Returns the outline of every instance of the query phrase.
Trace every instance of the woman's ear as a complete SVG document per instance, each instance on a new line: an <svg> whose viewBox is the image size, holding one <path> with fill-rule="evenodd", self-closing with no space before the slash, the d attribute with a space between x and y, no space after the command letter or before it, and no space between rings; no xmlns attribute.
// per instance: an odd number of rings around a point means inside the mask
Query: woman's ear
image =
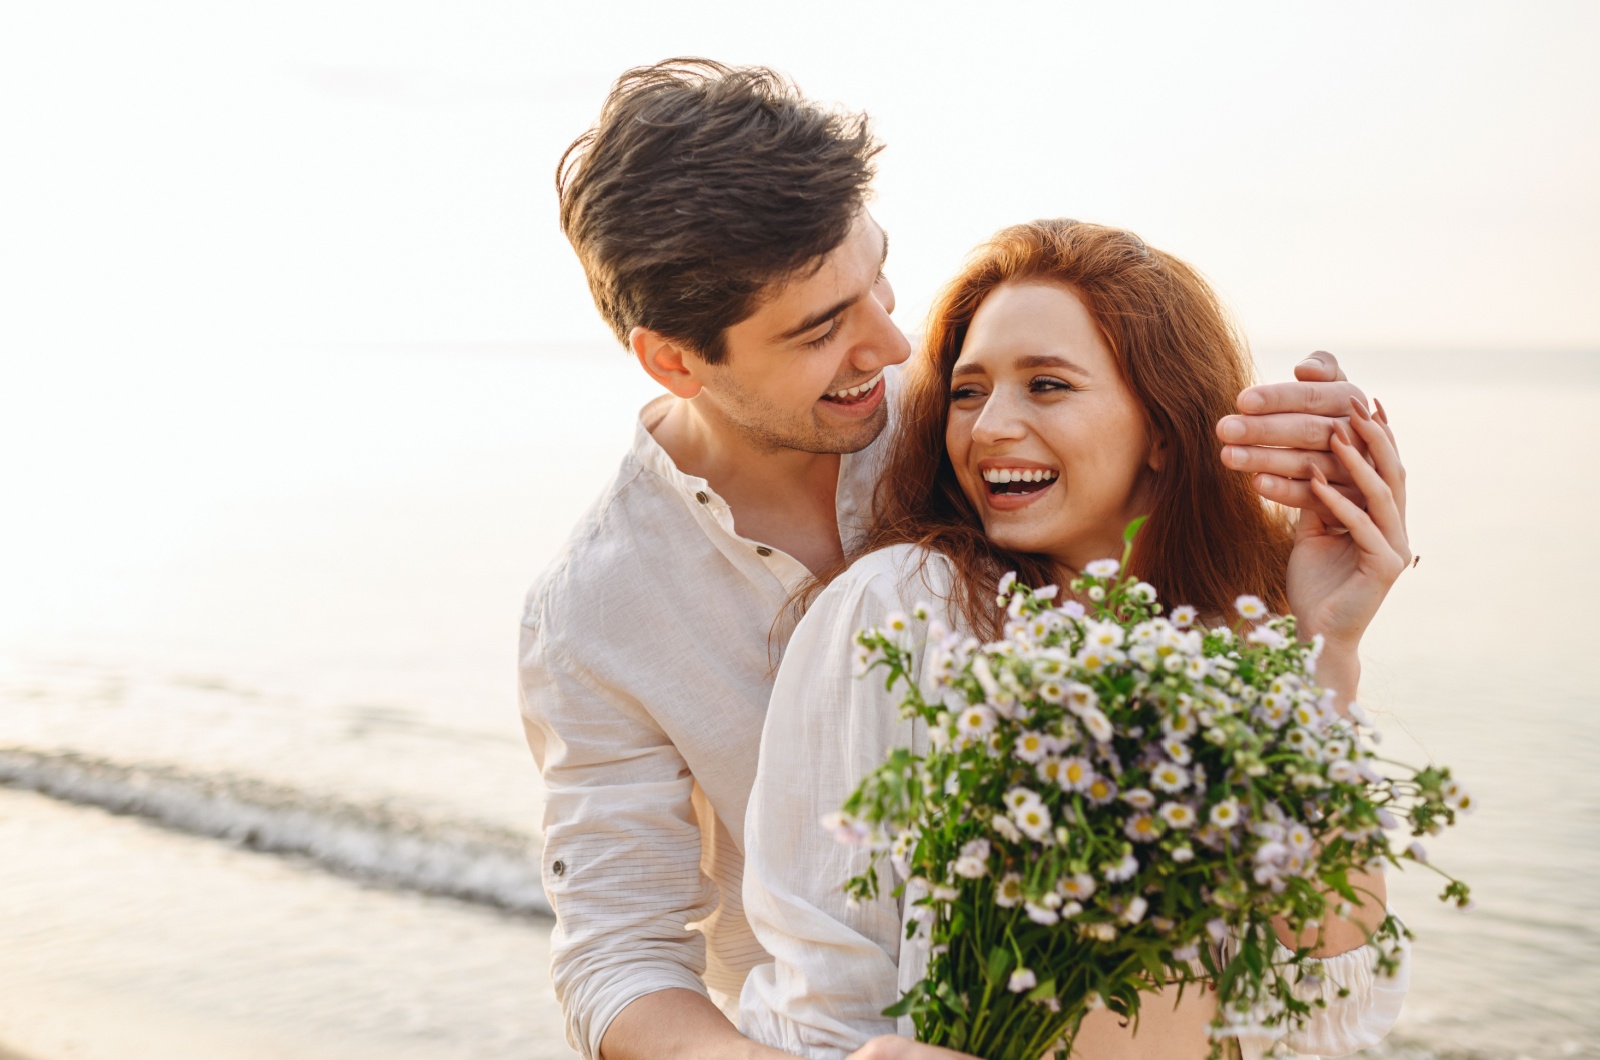
<svg viewBox="0 0 1600 1060"><path fill-rule="evenodd" d="M678 342L650 329L637 326L629 331L629 345L644 371L673 394L681 398L693 398L702 390L702 384L695 371L703 363L693 358Z"/></svg>
<svg viewBox="0 0 1600 1060"><path fill-rule="evenodd" d="M1153 472L1160 473L1166 464L1166 446L1164 440L1158 436L1152 436L1149 452L1147 458L1147 466Z"/></svg>

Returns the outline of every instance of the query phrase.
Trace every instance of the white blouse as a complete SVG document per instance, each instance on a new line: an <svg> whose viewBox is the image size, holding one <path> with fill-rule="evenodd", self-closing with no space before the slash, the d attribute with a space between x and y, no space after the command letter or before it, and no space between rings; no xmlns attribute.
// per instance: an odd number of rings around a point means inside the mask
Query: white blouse
<svg viewBox="0 0 1600 1060"><path fill-rule="evenodd" d="M751 970L741 995L739 1029L761 1043L818 1060L837 1060L879 1034L913 1034L909 1018L893 1019L880 1014L925 973L925 951L904 939L903 909L885 885L878 900L852 907L846 903L843 881L864 871L869 857L863 849L840 845L819 823L824 814L838 810L858 782L896 745L926 753L924 726L899 718L899 692L886 692L882 680L854 678L855 631L885 624L889 614L925 602L954 629L960 624L947 608L951 571L943 557L900 545L862 558L820 594L793 634L776 680L762 736L756 779L745 818L744 910L756 937L773 961ZM1317 1009L1306 1029L1287 1037L1286 1045L1303 1054L1341 1055L1376 1044L1396 1021L1409 981L1409 953L1392 979L1373 974L1371 954L1364 948L1320 961L1325 1008ZM1273 1042L1247 1039L1240 1043L1246 1060L1263 1056Z"/></svg>

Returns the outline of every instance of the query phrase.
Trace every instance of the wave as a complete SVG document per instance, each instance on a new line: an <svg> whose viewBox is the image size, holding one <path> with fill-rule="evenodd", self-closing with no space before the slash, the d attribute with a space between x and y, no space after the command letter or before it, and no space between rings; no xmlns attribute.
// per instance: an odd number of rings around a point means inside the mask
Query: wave
<svg viewBox="0 0 1600 1060"><path fill-rule="evenodd" d="M358 804L250 778L192 772L166 765L122 764L75 753L0 747L0 786L32 791L64 801L142 818L180 832L221 840L262 852L303 858L328 871L367 882L453 898L523 914L551 915L539 876L540 851L536 840L503 828L470 821L439 821L388 804Z"/></svg>

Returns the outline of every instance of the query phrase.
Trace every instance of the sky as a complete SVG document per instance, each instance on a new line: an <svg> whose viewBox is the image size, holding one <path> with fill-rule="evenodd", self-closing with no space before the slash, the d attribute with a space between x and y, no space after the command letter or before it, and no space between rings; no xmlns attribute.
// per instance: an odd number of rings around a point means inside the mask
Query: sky
<svg viewBox="0 0 1600 1060"><path fill-rule="evenodd" d="M284 342L602 344L609 341L557 224L552 170L564 146L594 119L609 84L625 67L683 53L778 67L814 97L870 113L885 143L873 209L892 234L901 326L914 331L935 291L973 245L1002 225L1044 215L1121 224L1197 265L1218 285L1259 345L1427 349L1600 349L1600 5L1587 2L982 4L873 4L624 3L339 2L89 4L67 1L10 7L0 39L0 128L9 161L0 174L0 333L13 352L63 345Z"/></svg>

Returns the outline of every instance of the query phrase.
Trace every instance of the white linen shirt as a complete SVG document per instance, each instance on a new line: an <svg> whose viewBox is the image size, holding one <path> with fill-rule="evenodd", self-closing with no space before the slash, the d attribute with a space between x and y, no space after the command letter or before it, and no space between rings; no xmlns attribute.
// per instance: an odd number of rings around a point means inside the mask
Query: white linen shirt
<svg viewBox="0 0 1600 1060"><path fill-rule="evenodd" d="M911 1020L880 1015L926 973L926 950L905 938L905 906L891 895L895 882L881 865L879 899L850 905L842 884L865 871L869 855L863 848L842 845L820 824L822 816L841 808L852 789L897 746L926 754L926 725L899 716L900 689L887 692L881 679L856 679L854 632L863 628L884 627L891 612L909 613L922 602L952 630L964 625L948 606L951 567L944 557L902 544L863 556L817 597L795 630L773 689L746 818L744 907L757 940L774 959L750 971L741 1000L739 1029L754 1040L812 1060L840 1060L878 1034L915 1035ZM1409 952L1393 979L1373 975L1371 953L1365 947L1318 962L1326 1008L1317 1009L1305 1028L1285 1040L1297 1053L1341 1055L1375 1044L1394 1025L1409 983ZM1273 1043L1249 1037L1240 1041L1244 1060L1258 1060ZM925 695L935 694L918 658L912 675Z"/></svg>
<svg viewBox="0 0 1600 1060"><path fill-rule="evenodd" d="M573 1048L592 1060L612 1019L631 1002L654 991L682 987L707 995L732 1017L747 970L768 958L750 932L741 903L743 821L773 677L791 626L778 621L790 596L810 575L794 557L737 534L732 510L704 479L682 473L650 434L676 398L662 397L642 410L634 441L616 476L529 592L522 622L520 651L521 705L526 735L544 780L542 881L558 922L552 937L552 978ZM848 549L865 527L888 428L869 448L841 458L836 498L839 530ZM895 373L888 373L890 416L897 390Z"/></svg>

